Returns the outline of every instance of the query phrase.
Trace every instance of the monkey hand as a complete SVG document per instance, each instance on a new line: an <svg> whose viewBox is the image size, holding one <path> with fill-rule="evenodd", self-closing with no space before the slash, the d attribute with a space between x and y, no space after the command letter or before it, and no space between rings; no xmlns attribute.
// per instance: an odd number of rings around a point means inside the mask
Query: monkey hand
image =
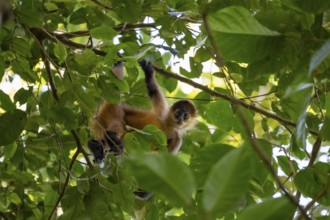
<svg viewBox="0 0 330 220"><path fill-rule="evenodd" d="M154 76L154 70L152 66L152 63L150 62L148 62L144 59L140 61L140 65L142 68L145 74L145 77L147 82L151 80Z"/></svg>

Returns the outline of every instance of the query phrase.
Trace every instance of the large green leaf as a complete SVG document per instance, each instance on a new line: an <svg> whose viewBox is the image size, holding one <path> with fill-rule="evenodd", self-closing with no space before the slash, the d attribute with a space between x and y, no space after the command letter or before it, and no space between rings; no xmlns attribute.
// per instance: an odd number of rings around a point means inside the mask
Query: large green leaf
<svg viewBox="0 0 330 220"><path fill-rule="evenodd" d="M66 46L64 46L61 44L57 43L54 48L54 52L55 56L59 59L60 62L64 62L67 57L68 53L67 55L67 51L65 47Z"/></svg>
<svg viewBox="0 0 330 220"><path fill-rule="evenodd" d="M313 56L310 62L309 69L309 74L313 74L311 73L325 60L329 57L330 53L330 40L327 40L322 46L319 50L317 50L315 54Z"/></svg>
<svg viewBox="0 0 330 220"><path fill-rule="evenodd" d="M192 201L192 194L195 190L195 185L192 173L186 164L185 164L177 158L171 155L167 154L136 154L131 156L130 157L130 165L132 172L134 176L137 180L140 187L145 190L152 192L169 201L172 205L178 206L191 205Z"/></svg>
<svg viewBox="0 0 330 220"><path fill-rule="evenodd" d="M136 131L127 133L124 138L125 146L128 152L129 153L146 152L150 152L151 150L155 150L159 151L168 152L167 145L167 139L165 135L160 129L153 125L148 125L141 131Z"/></svg>
<svg viewBox="0 0 330 220"><path fill-rule="evenodd" d="M0 116L0 132L1 136L0 141L0 145L6 145L11 143L16 140L23 130L27 121L27 116L25 112L18 109L6 112Z"/></svg>
<svg viewBox="0 0 330 220"><path fill-rule="evenodd" d="M106 39L110 40L117 35L117 33L113 28L105 26L102 26L95 28L91 30L91 33L92 37L99 39Z"/></svg>
<svg viewBox="0 0 330 220"><path fill-rule="evenodd" d="M250 151L246 147L242 147L228 153L219 161L214 165L210 171L207 179L204 186L203 199L203 206L206 212L211 214L222 213L226 213L232 209L238 202L240 198L247 190L250 178L253 174L253 163Z"/></svg>
<svg viewBox="0 0 330 220"><path fill-rule="evenodd" d="M318 198L317 202L321 204L326 206L330 205L329 192L330 194L329 187L329 178L328 178L330 171L330 165L326 163L319 162L314 165L305 169L299 171L296 175L294 179L294 182L300 192L305 195L312 198L318 197ZM319 196L321 192L323 192L321 195L323 196Z"/></svg>
<svg viewBox="0 0 330 220"><path fill-rule="evenodd" d="M242 126L234 111L234 109L230 103L230 102L222 100L217 100L214 102L212 102L206 105L206 109L205 116L208 121L213 124L217 126L221 131L225 131L226 132L232 130L236 132L241 132L242 130ZM246 116L251 127L254 127L253 115L248 111L244 109L243 110Z"/></svg>
<svg viewBox="0 0 330 220"><path fill-rule="evenodd" d="M330 140L330 94L329 92L326 96L325 105L326 112L325 116L325 120L322 127L321 132L322 136L327 140Z"/></svg>
<svg viewBox="0 0 330 220"><path fill-rule="evenodd" d="M0 108L1 108L6 111L14 110L16 107L12 102L9 96L1 90L0 91Z"/></svg>
<svg viewBox="0 0 330 220"><path fill-rule="evenodd" d="M278 44L281 37L280 33L273 31L262 25L253 17L251 12L244 8L239 6L232 6L220 10L207 16L207 21L212 33L217 48L225 58L242 62L249 62L258 60L272 54Z"/></svg>
<svg viewBox="0 0 330 220"><path fill-rule="evenodd" d="M224 156L229 152L235 148L229 145L223 144L211 144L204 147L197 152L195 157L192 157L190 164L194 173L196 181L198 187L202 187L204 184L206 179L207 179L209 172L214 164L215 164Z"/></svg>
<svg viewBox="0 0 330 220"><path fill-rule="evenodd" d="M295 210L295 206L286 198L272 198L264 201L258 204L252 205L250 206L241 213L239 214L237 219L240 220L255 220L257 216L257 220L271 220L288 219L292 219Z"/></svg>

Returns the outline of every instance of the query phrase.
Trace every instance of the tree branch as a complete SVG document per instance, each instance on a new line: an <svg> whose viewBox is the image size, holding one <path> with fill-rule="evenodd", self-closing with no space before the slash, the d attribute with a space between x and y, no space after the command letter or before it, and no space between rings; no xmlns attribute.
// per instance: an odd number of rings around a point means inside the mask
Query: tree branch
<svg viewBox="0 0 330 220"><path fill-rule="evenodd" d="M273 167L269 158L264 150L260 145L255 139L253 136L253 129L249 126L249 122L240 107L238 107L237 110L237 115L240 120L243 127L244 128L246 133L249 138L249 141L252 147L262 161L266 166L273 178L276 182L281 190L288 199L293 204L298 208L300 212L305 218L306 219L310 219L310 218L305 211L296 200L286 189L281 181L277 175L277 174Z"/></svg>
<svg viewBox="0 0 330 220"><path fill-rule="evenodd" d="M58 96L56 87L54 81L52 74L50 65L50 61L45 56L44 54L43 57L44 55L43 61L45 65L46 71L48 76L49 84L50 85L53 96L57 103L59 101L59 97Z"/></svg>
<svg viewBox="0 0 330 220"><path fill-rule="evenodd" d="M219 97L227 101L228 101L234 105L238 105L248 109L252 110L265 116L269 118L271 118L279 122L284 125L296 127L297 125L296 123L283 118L275 114L269 112L265 110L259 108L254 105L246 103L243 100L237 99L213 90L209 88L208 87L195 82L194 81L171 72L162 69L156 66L152 67L159 73L167 77L173 78L190 85L203 91L215 97ZM314 135L318 135L317 131L309 130L310 133Z"/></svg>
<svg viewBox="0 0 330 220"><path fill-rule="evenodd" d="M71 133L74 138L75 141L78 149L79 153L82 153L84 157L85 158L87 163L89 167L89 168L93 168L93 166L89 159L88 155L84 149L82 145L78 135L77 134L75 130L71 130Z"/></svg>
<svg viewBox="0 0 330 220"><path fill-rule="evenodd" d="M308 167L311 167L314 163L317 158L317 156L321 147L321 146L323 139L319 136L318 136L313 146L309 162Z"/></svg>

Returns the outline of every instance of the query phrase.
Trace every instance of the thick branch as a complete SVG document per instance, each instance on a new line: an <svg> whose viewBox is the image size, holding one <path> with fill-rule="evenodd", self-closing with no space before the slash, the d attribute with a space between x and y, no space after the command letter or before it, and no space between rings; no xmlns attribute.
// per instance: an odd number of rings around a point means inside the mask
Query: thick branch
<svg viewBox="0 0 330 220"><path fill-rule="evenodd" d="M293 204L298 208L300 212L305 218L306 219L310 219L306 212L305 211L296 200L286 189L277 174L273 167L269 158L264 150L256 140L253 136L253 131L251 127L250 128L249 123L241 108L239 106L237 109L237 114L246 133L249 138L249 141L251 145L254 150L270 172L273 178L276 182L281 190L288 199Z"/></svg>

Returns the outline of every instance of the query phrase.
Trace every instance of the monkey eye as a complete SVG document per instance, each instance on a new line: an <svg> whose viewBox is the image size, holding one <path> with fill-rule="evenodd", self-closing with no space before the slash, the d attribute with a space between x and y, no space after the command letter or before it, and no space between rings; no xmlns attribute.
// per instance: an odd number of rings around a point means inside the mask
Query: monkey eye
<svg viewBox="0 0 330 220"><path fill-rule="evenodd" d="M188 120L189 116L189 114L188 113L184 113L184 120Z"/></svg>
<svg viewBox="0 0 330 220"><path fill-rule="evenodd" d="M180 116L181 113L179 109L176 109L174 113L175 113L175 116Z"/></svg>

